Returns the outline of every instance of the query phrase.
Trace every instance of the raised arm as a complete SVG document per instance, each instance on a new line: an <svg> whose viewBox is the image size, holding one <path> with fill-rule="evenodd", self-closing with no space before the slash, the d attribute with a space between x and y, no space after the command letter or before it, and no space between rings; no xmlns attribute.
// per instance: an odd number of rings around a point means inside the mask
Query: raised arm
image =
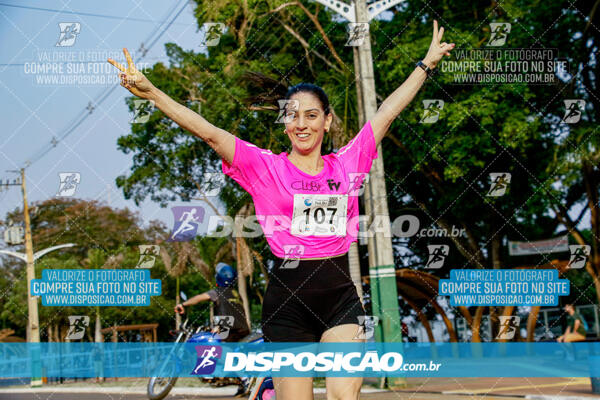
<svg viewBox="0 0 600 400"><path fill-rule="evenodd" d="M203 140L219 154L223 158L229 163L232 163L235 149L235 137L228 132L211 124L199 114L175 101L151 83L135 66L127 49L123 49L128 64L127 68L110 58L106 60L120 70L121 86L125 87L134 95L141 98L154 101L155 106L181 127Z"/></svg>
<svg viewBox="0 0 600 400"><path fill-rule="evenodd" d="M385 100L380 106L374 117L370 119L374 134L376 143L379 144L387 132L391 124L405 107L410 103L423 84L427 76L424 70L418 66L413 71L401 86L400 86L389 96ZM423 61L430 69L435 68L444 55L450 56L450 52L454 47L454 43L440 43L444 30L443 26L438 30L437 20L434 20L433 27L433 37L427 54Z"/></svg>

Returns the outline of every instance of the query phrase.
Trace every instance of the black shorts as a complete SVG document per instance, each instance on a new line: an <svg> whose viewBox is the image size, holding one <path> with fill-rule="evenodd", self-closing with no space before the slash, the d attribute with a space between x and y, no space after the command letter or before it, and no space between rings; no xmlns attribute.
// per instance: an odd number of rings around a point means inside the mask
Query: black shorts
<svg viewBox="0 0 600 400"><path fill-rule="evenodd" d="M328 329L341 324L360 324L358 316L364 316L365 312L355 286L350 277L347 254L320 260L291 260L292 266L278 257L269 274L270 278L263 302L262 317L262 325L263 335L266 342L319 342L323 333Z"/></svg>

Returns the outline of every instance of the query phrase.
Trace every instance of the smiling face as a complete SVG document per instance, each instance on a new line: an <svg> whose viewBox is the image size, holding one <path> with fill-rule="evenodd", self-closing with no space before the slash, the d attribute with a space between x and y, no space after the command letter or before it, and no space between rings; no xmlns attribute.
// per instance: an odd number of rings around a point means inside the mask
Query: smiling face
<svg viewBox="0 0 600 400"><path fill-rule="evenodd" d="M324 132L329 129L332 121L332 114L325 115L322 104L316 96L310 93L304 92L298 92L291 96L289 100L296 100L297 102L289 102L289 106L297 105L297 107L290 107L286 113L286 131L291 142L294 151L304 155L308 154L317 149L320 153L320 148L323 140Z"/></svg>

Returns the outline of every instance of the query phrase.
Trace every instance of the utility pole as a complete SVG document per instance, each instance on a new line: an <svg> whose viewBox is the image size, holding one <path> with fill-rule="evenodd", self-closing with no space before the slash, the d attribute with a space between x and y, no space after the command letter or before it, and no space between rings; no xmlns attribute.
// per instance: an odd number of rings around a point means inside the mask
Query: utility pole
<svg viewBox="0 0 600 400"><path fill-rule="evenodd" d="M20 170L10 170L6 172L20 173L21 177L20 183L23 199L23 210L25 230L25 254L24 261L26 262L28 309L27 343L40 343L38 307L37 299L31 296L31 282L35 277L34 260L29 212L27 197L25 178L25 171L22 167ZM20 254L16 257L23 259L23 254L4 251L2 253L13 255ZM7 184L7 186L18 185L17 181L12 184Z"/></svg>
<svg viewBox="0 0 600 400"><path fill-rule="evenodd" d="M32 241L31 234L31 229L27 196L24 168L21 168L21 186L23 198L23 208L25 228L25 240L26 262L27 283L28 303L28 342L33 343L40 343L38 308L37 299L31 296L31 283L34 278L35 280L35 273Z"/></svg>
<svg viewBox="0 0 600 400"><path fill-rule="evenodd" d="M39 321L37 297L31 296L31 282L35 277L35 269L34 264L35 260L51 251L61 248L74 246L74 244L67 244L50 247L34 254L33 250L31 229L25 179L25 171L23 167L18 171L12 170L7 172L20 172L21 178L20 186L21 186L23 198L23 207L25 230L25 254L0 249L0 253L11 255L26 262L27 286L28 312L27 342L36 344L40 343ZM30 349L34 350L32 353L32 371L31 386L42 386L41 374L41 362L39 358L39 348L30 345ZM6 186L19 185L15 180L12 184L7 182Z"/></svg>
<svg viewBox="0 0 600 400"><path fill-rule="evenodd" d="M391 226L387 201L382 147L380 143L377 147L378 158L374 160L364 192L365 211L369 218L369 224L377 218L378 225L385 228L385 232L378 231L369 235L368 244L371 296L373 315L379 318L379 324L376 328L375 333L377 342L402 342L402 330L399 313L397 288L391 234ZM369 27L370 21L380 13L404 1L405 0L380 0L367 5L365 0L355 0L349 5L339 1L315 0L336 12L352 23L362 23L366 29L362 29L364 36L361 45L353 47L360 126L362 126L377 113L377 104ZM392 386L404 386L406 381L402 378L388 378L388 383Z"/></svg>

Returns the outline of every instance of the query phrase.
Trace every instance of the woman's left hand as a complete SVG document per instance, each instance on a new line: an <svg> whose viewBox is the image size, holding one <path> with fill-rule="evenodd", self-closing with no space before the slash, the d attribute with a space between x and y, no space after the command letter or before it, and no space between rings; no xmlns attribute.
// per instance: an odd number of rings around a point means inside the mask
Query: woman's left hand
<svg viewBox="0 0 600 400"><path fill-rule="evenodd" d="M424 60L425 64L426 64L431 68L435 68L444 55L450 56L450 51L454 48L455 44L451 43L449 44L445 42L440 43L445 29L441 27L438 32L438 27L437 20L434 20L433 29L433 35L430 47Z"/></svg>

